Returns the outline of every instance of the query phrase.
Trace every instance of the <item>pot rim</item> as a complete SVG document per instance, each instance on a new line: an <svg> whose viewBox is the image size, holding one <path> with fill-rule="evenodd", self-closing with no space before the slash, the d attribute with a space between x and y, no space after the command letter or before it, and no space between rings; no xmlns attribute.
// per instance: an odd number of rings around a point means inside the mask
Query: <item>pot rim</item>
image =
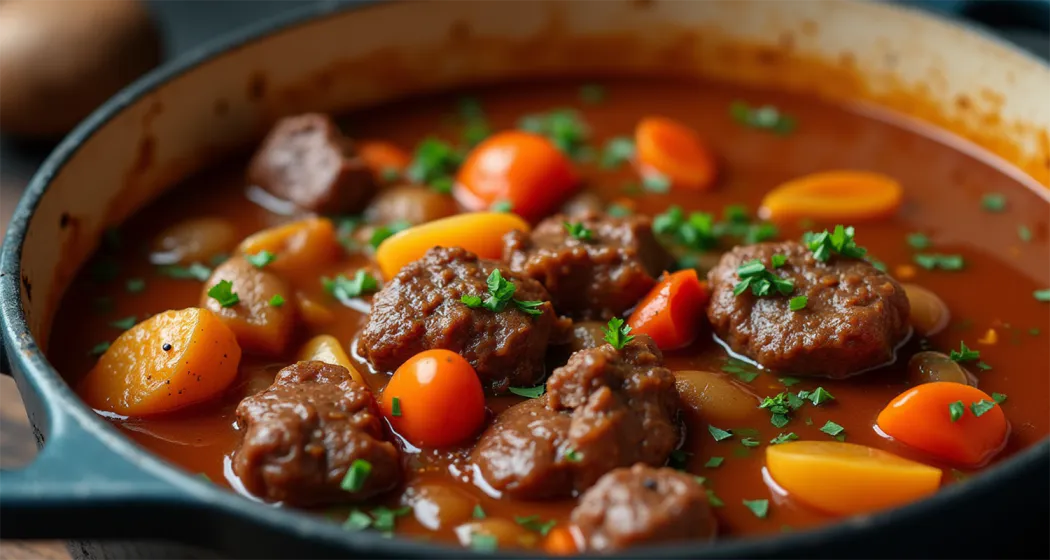
<svg viewBox="0 0 1050 560"><path fill-rule="evenodd" d="M93 112L56 146L30 180L10 220L0 253L0 316L3 342L14 367L37 392L49 415L65 414L113 452L176 487L185 505L202 508L216 507L230 515L239 516L295 538L308 539L330 547L368 553L458 558L473 552L454 545L402 538L388 539L373 531L347 532L336 523L294 510L273 507L208 483L138 446L83 403L39 349L27 323L21 303L21 255L28 225L51 180L78 151L83 143L122 111L167 82L233 50L276 33L343 12L381 7L382 0L332 0L296 8L208 41L173 60L160 65L116 94ZM643 551L647 557L760 557L775 555L779 551L816 547L862 533L891 529L955 506L972 494L991 493L1001 481L1012 479L1050 459L1050 436L966 482L942 488L933 496L905 506L868 515L851 517L813 529L770 536L729 539L708 544L674 544L631 549L612 556L636 556ZM912 13L955 26L1050 70L1050 65L1030 53L971 23L944 18L909 6L882 4L883 9ZM529 556L526 552L499 550L498 556Z"/></svg>

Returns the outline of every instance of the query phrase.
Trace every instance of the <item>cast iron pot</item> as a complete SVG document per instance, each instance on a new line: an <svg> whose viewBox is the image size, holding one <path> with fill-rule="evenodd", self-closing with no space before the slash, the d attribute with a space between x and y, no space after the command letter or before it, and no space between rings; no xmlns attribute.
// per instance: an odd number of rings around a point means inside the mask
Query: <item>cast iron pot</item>
<svg viewBox="0 0 1050 560"><path fill-rule="evenodd" d="M4 241L0 277L4 344L42 452L28 468L0 473L0 537L90 539L72 548L77 555L166 557L213 554L242 557L403 556L463 557L471 552L445 545L384 538L373 532L348 533L331 521L256 502L220 489L137 447L81 402L45 356L63 349L46 347L57 304L76 271L96 247L104 228L117 224L184 177L250 143L278 116L307 110L339 112L401 97L486 81L575 74L698 75L812 92L835 99L863 100L948 127L1006 159L1043 185L1047 184L1050 72L1043 64L995 40L946 22L886 4L802 0L790 2L421 2L315 6L198 51L145 77L100 108L58 147L35 176L16 211ZM969 481L948 487L929 500L798 534L628 551L646 557L1047 556L1050 441L1045 440ZM149 543L147 548L121 548L126 539Z"/></svg>

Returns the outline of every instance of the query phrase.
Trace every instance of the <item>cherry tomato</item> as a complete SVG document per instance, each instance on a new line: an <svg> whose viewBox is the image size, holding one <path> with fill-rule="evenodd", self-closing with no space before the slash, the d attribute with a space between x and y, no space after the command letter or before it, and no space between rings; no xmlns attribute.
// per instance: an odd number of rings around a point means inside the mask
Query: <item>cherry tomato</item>
<svg viewBox="0 0 1050 560"><path fill-rule="evenodd" d="M531 221L537 220L554 210L573 193L578 182L571 163L552 143L542 136L519 131L507 131L492 135L475 148L461 167L453 193L459 203L467 209L476 211L490 208L497 202L508 202L513 212Z"/></svg>
<svg viewBox="0 0 1050 560"><path fill-rule="evenodd" d="M381 408L395 430L411 444L421 447L446 447L467 441L483 427L486 414L483 388L473 367L459 354L446 350L436 349L422 352L414 356L397 369L382 394Z"/></svg>

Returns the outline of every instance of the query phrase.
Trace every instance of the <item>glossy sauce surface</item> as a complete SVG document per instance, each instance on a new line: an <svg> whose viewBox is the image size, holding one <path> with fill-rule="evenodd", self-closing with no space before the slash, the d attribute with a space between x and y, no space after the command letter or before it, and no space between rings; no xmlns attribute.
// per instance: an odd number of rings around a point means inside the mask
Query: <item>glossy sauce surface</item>
<svg viewBox="0 0 1050 560"><path fill-rule="evenodd" d="M993 369L976 372L981 390L1010 396L1003 409L1011 425L1010 438L996 462L1050 434L1046 400L1050 385L1047 357L1050 306L1033 300L1032 292L1049 286L1047 256L1050 252L1046 192L1037 193L992 162L959 150L956 141L868 107L837 107L804 97L723 84L651 80L602 80L606 95L601 103L583 103L578 93L581 82L510 84L400 102L343 117L340 121L351 138L385 138L409 150L429 134L457 140L460 126L453 117L461 94L478 98L494 131L513 127L522 115L575 106L591 129L590 145L600 148L609 137L631 135L639 118L662 113L697 129L719 159L718 186L707 192L639 193L637 173L629 164L611 172L593 163L579 166L587 189L610 201L633 205L636 212L657 216L673 204L720 215L726 204L745 204L753 213L766 193L780 183L813 172L838 169L874 170L899 180L905 190L905 203L893 219L857 224L857 241L896 275L903 264L915 268L914 282L938 294L952 311L948 329L925 341L915 336L899 350L896 363L840 382L806 377L788 389L794 392L822 386L837 398L831 405L804 407L784 430L770 425L769 412L756 408L736 424L718 426L763 442L759 447L745 448L737 438L716 443L707 431L708 420L685 415L687 470L702 477L725 505L716 509L721 536L740 536L803 528L835 519L773 492L763 478L764 447L777 433L793 431L802 439L827 440L820 429L829 419L845 427L848 441L877 447L945 469L945 485L968 475L878 435L873 426L877 413L906 387L907 358L925 348L947 353L964 341ZM92 347L121 333L108 323L134 314L139 321L161 311L199 305L201 282L163 277L148 263L145 246L164 228L191 217L218 216L234 224L241 237L290 219L270 212L246 200L243 160L234 160L179 185L120 229L121 246L112 257L120 266L115 282L93 282L90 263L66 294L52 336L50 358L74 385L93 365ZM266 360L245 354L238 379L222 400L161 417L112 421L142 446L191 471L205 474L216 483L238 486L227 463L239 439L233 412L240 399L268 387L277 371L295 360L292 351L284 360ZM411 472L404 489L381 502L389 506L413 504L419 487L432 484L455 487L468 502L480 504L490 517L539 516L564 522L576 501L529 502L493 498L474 485L467 463L468 448L405 454ZM368 318L363 312L340 305L324 293L319 277L351 273L368 262L366 255L351 255L332 267L296 271L290 279L296 289L329 304L337 319L322 331L302 325L296 335L298 344L319 333L337 336L378 394L391 372L374 372L356 350L355 336ZM786 390L776 375L761 371L750 383L722 370L728 357L706 328L691 348L665 353L670 370L699 369L718 372L760 398ZM798 120L795 132L783 136L742 126L729 116L729 106L738 99L755 106L769 104ZM966 264L962 271L925 270L914 265L907 234L924 232L933 243L927 252L962 254ZM396 533L456 539L452 529L428 530L418 521L429 516L425 507L417 507L414 515L399 518ZM833 224L782 224L779 239L797 239L808 229L821 230ZM770 515L760 520L740 501L770 498ZM983 195L1001 193L1006 201L1005 211L992 213L981 207ZM492 416L522 399L517 397L488 397ZM140 293L127 293L125 281L144 277L146 288ZM1000 334L995 346L977 343L990 327ZM110 298L113 308L99 313L99 296ZM719 468L705 468L709 457L725 457ZM1017 235L1022 224L1033 234L1028 242ZM338 522L345 518L346 509L328 511ZM552 356L549 368L560 365Z"/></svg>

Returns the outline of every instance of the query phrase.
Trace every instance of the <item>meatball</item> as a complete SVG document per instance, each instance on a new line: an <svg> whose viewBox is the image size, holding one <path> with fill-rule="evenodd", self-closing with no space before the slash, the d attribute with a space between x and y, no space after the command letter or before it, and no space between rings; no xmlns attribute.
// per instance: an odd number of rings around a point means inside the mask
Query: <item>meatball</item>
<svg viewBox="0 0 1050 560"><path fill-rule="evenodd" d="M587 551L612 551L642 544L703 539L707 540L715 536L717 524L703 488L693 476L668 468L656 468L639 464L629 468L620 468L605 474L594 486L581 496L579 505L572 511L571 520L579 530Z"/></svg>
<svg viewBox="0 0 1050 560"><path fill-rule="evenodd" d="M538 282L500 267L498 262L481 259L464 249L436 247L428 251L423 258L407 265L374 296L370 317L361 335L362 347L371 364L379 370L392 371L414 355L425 350L439 348L459 353L471 363L483 383L497 393L504 392L511 386L533 386L542 379L544 372L544 357L549 339L564 328L556 316L547 291ZM514 298L524 301L542 301L537 315L530 315L512 304L497 313L484 308L471 308L460 300L465 295L485 296L488 292L487 279L498 268L504 278L515 285Z"/></svg>
<svg viewBox="0 0 1050 560"><path fill-rule="evenodd" d="M519 499L537 499L565 497L587 489L608 471L640 462L656 466L664 463L679 440L679 431L675 420L680 407L673 374L661 365L661 355L650 339L642 334L620 351L608 345L576 352L566 365L556 370L548 381L546 396L511 407L483 434L474 451L472 461L485 484L494 489Z"/></svg>
<svg viewBox="0 0 1050 560"><path fill-rule="evenodd" d="M319 213L356 213L361 211L378 189L372 173L363 160L357 156L349 139L342 135L329 116L321 114L306 114L283 119L274 126L249 164L248 181L304 209Z"/></svg>
<svg viewBox="0 0 1050 560"><path fill-rule="evenodd" d="M505 235L503 257L511 269L541 282L550 292L557 311L576 319L610 319L633 307L656 283L656 277L672 263L671 257L653 236L650 218L643 216L616 218L603 214L589 211L570 217L555 215L539 223L530 235L516 230ZM588 239L579 239L569 234L566 222L581 223L591 233Z"/></svg>
<svg viewBox="0 0 1050 560"><path fill-rule="evenodd" d="M244 435L232 458L233 470L248 491L269 501L278 501L297 506L307 506L362 501L395 487L400 481L401 470L398 451L385 439L381 417L370 390L353 380L346 367L316 361L296 363L281 370L269 388L240 402L236 410L237 423ZM360 489L352 492L341 488L341 483L353 463L358 460L367 461L371 468Z"/></svg>
<svg viewBox="0 0 1050 560"><path fill-rule="evenodd" d="M779 242L737 247L723 256L718 266L709 272L708 279L712 295L708 315L715 332L733 350L753 359L764 367L783 373L840 378L884 364L892 360L896 349L908 335L909 304L905 291L892 277L879 271L866 261L833 255L828 262L818 262L808 248L797 242ZM737 274L738 267L756 258L776 275L794 281L794 290L790 296L777 295L757 297L748 290L735 297L734 288L740 280ZM789 310L789 298L805 295L808 305L799 311ZM770 259L776 253L788 258L783 266L774 269Z"/></svg>

